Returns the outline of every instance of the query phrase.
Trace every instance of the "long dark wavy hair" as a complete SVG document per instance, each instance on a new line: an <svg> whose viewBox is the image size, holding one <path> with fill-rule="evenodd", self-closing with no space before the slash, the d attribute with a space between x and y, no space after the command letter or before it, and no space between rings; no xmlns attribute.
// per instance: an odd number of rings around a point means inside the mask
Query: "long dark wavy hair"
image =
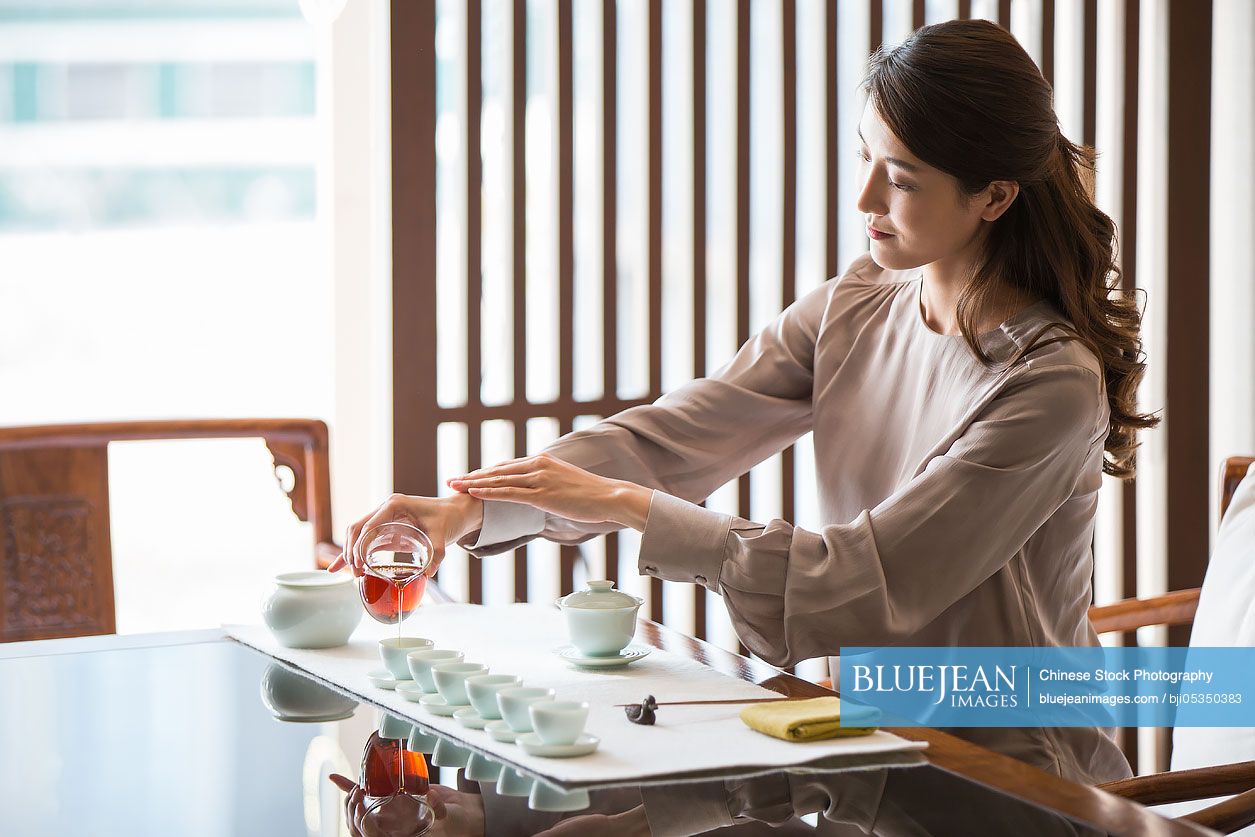
<svg viewBox="0 0 1255 837"><path fill-rule="evenodd" d="M920 160L955 177L965 195L978 194L996 180L1017 181L1021 190L1006 212L990 225L984 255L960 295L956 314L964 340L983 363L995 365L977 339L977 322L1008 285L1051 302L1070 322L1049 325L1009 363L1015 363L1030 350L1061 340L1078 339L1100 359L1111 414L1102 470L1121 479L1133 477L1138 430L1158 424L1157 415L1137 412L1136 390L1146 368L1140 335L1141 313L1131 293L1122 290L1114 221L1097 208L1091 194L1095 161L1094 149L1071 142L1061 132L1052 101L1052 90L1030 57L1009 32L987 20L958 20L922 27L897 47L880 49L872 57L864 86L876 111L890 129ZM1063 335L1041 340L1045 331L1062 326Z"/></svg>

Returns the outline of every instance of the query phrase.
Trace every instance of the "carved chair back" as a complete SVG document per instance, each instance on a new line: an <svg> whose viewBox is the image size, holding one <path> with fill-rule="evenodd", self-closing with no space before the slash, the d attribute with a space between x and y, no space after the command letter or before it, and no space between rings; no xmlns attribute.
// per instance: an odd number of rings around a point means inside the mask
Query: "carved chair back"
<svg viewBox="0 0 1255 837"><path fill-rule="evenodd" d="M0 642L113 633L115 624L109 506L107 445L112 441L209 438L263 438L274 459L275 471L298 519L313 524L315 562L323 567L340 551L331 538L330 484L327 427L322 421L306 419L241 419L125 422L0 428Z"/></svg>

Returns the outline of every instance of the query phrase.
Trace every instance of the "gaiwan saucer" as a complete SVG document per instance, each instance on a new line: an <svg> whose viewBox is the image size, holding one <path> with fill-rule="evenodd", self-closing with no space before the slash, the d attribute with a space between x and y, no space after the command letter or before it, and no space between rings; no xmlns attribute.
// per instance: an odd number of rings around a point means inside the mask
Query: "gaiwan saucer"
<svg viewBox="0 0 1255 837"><path fill-rule="evenodd" d="M465 707L457 709L452 716L457 720L465 727L472 729L484 729L488 721L483 718L473 707Z"/></svg>
<svg viewBox="0 0 1255 837"><path fill-rule="evenodd" d="M583 732L572 744L545 744L536 732L518 735L516 742L527 754L539 757L558 758L578 757L590 754L596 750L600 742L600 738Z"/></svg>
<svg viewBox="0 0 1255 837"><path fill-rule="evenodd" d="M485 730L492 739L504 743L514 743L519 734L510 729L506 721L503 719L492 721L486 724Z"/></svg>
<svg viewBox="0 0 1255 837"><path fill-rule="evenodd" d="M449 704L444 697L438 694L425 694L420 698L419 703L431 713L435 715L444 716L453 716L455 712L463 707Z"/></svg>
<svg viewBox="0 0 1255 837"><path fill-rule="evenodd" d="M376 669L367 673L367 680L375 687L387 690L395 690L398 683L398 681L391 672L386 669Z"/></svg>
<svg viewBox="0 0 1255 837"><path fill-rule="evenodd" d="M405 699L412 702L419 703L426 694L418 684L411 680L397 682L395 689L396 693Z"/></svg>
<svg viewBox="0 0 1255 837"><path fill-rule="evenodd" d="M566 645L555 649L555 653L562 659L578 667L585 668L605 668L625 666L644 658L652 651L651 647L640 645L630 645L614 655L600 656L594 656L586 655L573 645Z"/></svg>

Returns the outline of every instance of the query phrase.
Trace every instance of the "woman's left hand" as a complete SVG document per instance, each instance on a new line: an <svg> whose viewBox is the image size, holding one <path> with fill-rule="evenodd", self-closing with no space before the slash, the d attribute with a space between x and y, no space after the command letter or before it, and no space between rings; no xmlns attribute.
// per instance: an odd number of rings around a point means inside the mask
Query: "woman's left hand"
<svg viewBox="0 0 1255 837"><path fill-rule="evenodd" d="M602 477L544 453L508 461L492 467L480 469L448 481L449 487L482 500L500 500L527 504L572 521L594 523L607 521L643 531L653 490L633 483Z"/></svg>
<svg viewBox="0 0 1255 837"><path fill-rule="evenodd" d="M643 805L638 805L629 810L618 814L595 814L579 815L561 820L551 828L541 833L536 837L577 837L581 835L596 834L600 837L649 837L651 830Z"/></svg>

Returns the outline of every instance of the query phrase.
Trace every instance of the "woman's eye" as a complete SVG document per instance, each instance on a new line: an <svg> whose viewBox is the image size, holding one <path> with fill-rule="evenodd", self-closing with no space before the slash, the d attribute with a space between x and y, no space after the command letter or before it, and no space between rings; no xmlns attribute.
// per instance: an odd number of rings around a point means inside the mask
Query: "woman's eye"
<svg viewBox="0 0 1255 837"><path fill-rule="evenodd" d="M916 187L909 184L901 183L890 180L889 182L891 186L901 191L908 192L915 191ZM857 149L858 158L864 163L871 163L870 156L863 149Z"/></svg>

